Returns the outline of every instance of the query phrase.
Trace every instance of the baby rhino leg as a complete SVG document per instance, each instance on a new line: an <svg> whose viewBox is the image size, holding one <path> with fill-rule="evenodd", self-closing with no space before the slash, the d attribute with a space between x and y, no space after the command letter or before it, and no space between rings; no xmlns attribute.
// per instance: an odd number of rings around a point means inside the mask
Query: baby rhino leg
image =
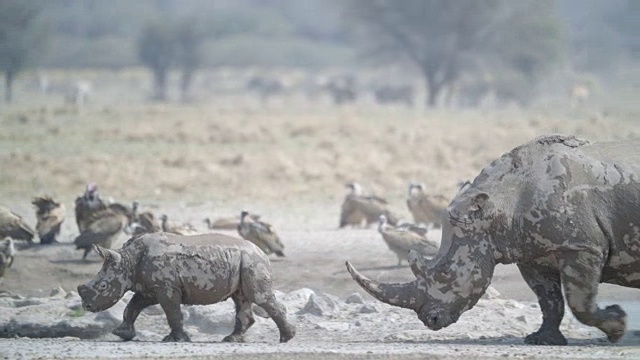
<svg viewBox="0 0 640 360"><path fill-rule="evenodd" d="M285 306L276 300L275 295L271 293L267 300L261 303L256 302L259 306L263 308L274 321L279 329L280 335L280 342L287 342L292 339L295 335L296 331L295 326L287 322L286 310Z"/></svg>
<svg viewBox="0 0 640 360"><path fill-rule="evenodd" d="M124 311L122 324L112 331L113 334L118 336L125 340L130 340L134 338L135 332L134 323L140 313L146 308L157 303L157 301L152 297L146 297L139 293L135 293L134 295L127 305Z"/></svg>
<svg viewBox="0 0 640 360"><path fill-rule="evenodd" d="M183 315L180 308L182 295L181 292L169 286L158 290L156 294L159 303L165 313L169 326L171 330L170 334L163 338L163 342L191 342L190 338L184 330L183 323Z"/></svg>
<svg viewBox="0 0 640 360"><path fill-rule="evenodd" d="M255 323L251 306L251 301L245 298L241 291L236 292L232 297L236 307L236 319L233 333L227 336L222 340L225 342L244 342L244 335L248 328Z"/></svg>
<svg viewBox="0 0 640 360"><path fill-rule="evenodd" d="M295 327L287 321L286 310L285 306L278 302L273 293L272 288L271 271L267 262L255 261L245 254L243 257L243 264L249 264L252 266L244 266L242 277L243 282L241 285L242 291L248 300L255 303L264 309L277 325L280 333L280 342L286 342L290 340L294 337L296 332Z"/></svg>

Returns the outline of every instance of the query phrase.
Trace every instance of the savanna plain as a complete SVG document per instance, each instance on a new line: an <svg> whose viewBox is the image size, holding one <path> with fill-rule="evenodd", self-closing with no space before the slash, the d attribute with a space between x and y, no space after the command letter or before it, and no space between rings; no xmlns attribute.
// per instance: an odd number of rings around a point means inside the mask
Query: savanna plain
<svg viewBox="0 0 640 360"><path fill-rule="evenodd" d="M285 246L286 258L272 258L274 287L287 306L290 320L299 327L297 335L290 343L277 344L277 327L268 319L259 318L242 345L219 342L233 327L233 307L228 303L192 308L212 308L219 323L205 323L207 311L184 308L192 320L186 324L194 343L167 344L159 341L169 330L163 315L145 311L137 324L139 337L127 343L107 333L88 340L74 335L60 338L0 338L0 354L5 358L97 358L352 359L476 359L510 357L527 359L640 358L640 311L633 311L639 290L601 284L599 296L601 303L621 302L631 307L629 333L619 344L609 344L598 330L578 324L568 309L562 326L570 345L562 347L524 346L522 337L538 328L542 318L534 297L513 265L498 266L491 285L498 291L462 316L459 322L436 333L425 328L413 312L379 303L364 292L348 275L344 263L347 259L371 279L393 282L411 281L413 276L407 266L396 267L396 259L375 229L337 229L346 182L357 181L367 192L387 198L392 209L408 221L412 220L405 203L408 182L424 182L427 192L453 197L460 181L473 179L489 162L518 145L542 134L570 134L592 140L640 139L638 108L588 103L572 107L567 97L559 97L524 110L512 105L500 108L427 110L399 105L380 106L365 96L352 105L336 106L324 97L311 98L295 93L280 95L263 104L256 96L240 91L206 91L206 79L220 84L229 74L211 73L199 82L200 91L191 103L151 103L146 99L148 79L141 71L61 73L56 76L89 78L94 86L91 98L82 108L63 103L62 97L41 94L24 83L16 91L16 104L0 107L0 203L19 214L35 228L35 213L30 202L34 196L49 195L65 204L67 216L60 237L61 244L21 246L14 263L0 282L0 299L18 298L44 304L61 292L72 297L77 286L96 275L102 260L93 253L85 262L71 244L78 233L73 214L73 202L89 182L96 182L103 198L127 204L138 200L142 209L166 215L175 223L190 223L203 232L208 232L202 219L236 215L245 208L275 226ZM52 313L35 306L28 315L0 306L0 321L23 317L78 317L86 314ZM318 311L308 311L311 294L317 299ZM128 239L123 233L115 247Z"/></svg>

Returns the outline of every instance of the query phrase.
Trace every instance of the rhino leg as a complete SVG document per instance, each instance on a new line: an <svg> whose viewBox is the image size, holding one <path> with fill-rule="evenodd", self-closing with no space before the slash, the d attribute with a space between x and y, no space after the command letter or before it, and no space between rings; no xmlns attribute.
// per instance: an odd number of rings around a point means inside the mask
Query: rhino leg
<svg viewBox="0 0 640 360"><path fill-rule="evenodd" d="M541 327L535 332L526 336L524 341L526 344L539 345L566 345L567 341L563 334L560 332L559 327L564 315L564 302L561 287L560 274L558 270L545 266L534 264L519 264L518 267L524 279L528 285L536 295L542 312L543 320Z"/></svg>
<svg viewBox="0 0 640 360"><path fill-rule="evenodd" d="M167 288L161 288L156 291L156 295L159 303L164 311L171 331L169 335L165 336L163 339L164 342L191 342L190 338L184 330L183 323L183 315L181 311L181 300L182 296L181 292L173 288L169 287Z"/></svg>
<svg viewBox="0 0 640 360"><path fill-rule="evenodd" d="M568 305L577 319L584 324L597 327L607 335L610 342L618 342L626 332L627 315L618 305L612 305L600 310L596 302L596 297L604 261L603 254L582 251L565 255L562 266L562 280Z"/></svg>
<svg viewBox="0 0 640 360"><path fill-rule="evenodd" d="M255 320L253 316L252 306L252 302L245 298L242 293L238 292L232 296L234 302L236 307L236 320L233 333L223 339L224 342L244 342L244 335L248 328L254 324Z"/></svg>
<svg viewBox="0 0 640 360"><path fill-rule="evenodd" d="M130 340L134 338L135 332L134 323L141 311L148 307L157 303L155 298L143 296L141 293L135 293L134 295L127 305L124 311L122 324L112 331L113 334L118 336L125 340Z"/></svg>

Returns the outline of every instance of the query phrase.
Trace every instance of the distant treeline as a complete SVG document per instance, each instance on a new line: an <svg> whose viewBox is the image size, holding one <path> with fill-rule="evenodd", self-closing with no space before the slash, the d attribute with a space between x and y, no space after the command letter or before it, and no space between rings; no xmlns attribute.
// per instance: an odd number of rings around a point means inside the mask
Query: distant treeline
<svg viewBox="0 0 640 360"><path fill-rule="evenodd" d="M115 69L142 65L153 73L153 99L165 102L170 71L179 70L181 98L188 101L191 86L198 70L213 66L338 68L358 70L364 67L393 65L422 80L426 107L437 106L464 92L465 106L476 106L490 94L500 103L527 106L537 97L538 86L553 74L565 74L567 86L581 94L589 94L595 85L581 74L595 74L606 79L624 73L630 63L637 63L640 46L640 2L629 0L255 0L0 0L0 69L5 75L5 100L11 101L13 83L19 73L31 65L41 68L100 68Z"/></svg>
<svg viewBox="0 0 640 360"><path fill-rule="evenodd" d="M83 67L118 68L141 64L137 51L137 40L145 24L156 19L188 20L197 23L204 37L202 48L202 66L228 65L293 66L344 66L362 62L362 57L358 55L357 29L343 11L352 0L221 0L51 0L37 2L42 5L41 20L50 29L46 48L35 61L39 66L68 68ZM640 3L632 0L558 0L555 5L564 25L564 39L570 63L586 71L597 71L609 66L618 58L630 58L639 53L640 21L632 15L640 13Z"/></svg>
<svg viewBox="0 0 640 360"><path fill-rule="evenodd" d="M112 0L108 1L90 0L53 0L42 3L45 8L41 20L51 29L47 48L37 61L40 66L66 68L85 67L118 68L141 64L137 51L137 41L146 24L159 19L166 22L188 21L196 24L203 39L202 66L232 65L297 66L340 66L353 62L355 52L341 21L339 2L311 0L291 1L247 0L230 1L188 0Z"/></svg>

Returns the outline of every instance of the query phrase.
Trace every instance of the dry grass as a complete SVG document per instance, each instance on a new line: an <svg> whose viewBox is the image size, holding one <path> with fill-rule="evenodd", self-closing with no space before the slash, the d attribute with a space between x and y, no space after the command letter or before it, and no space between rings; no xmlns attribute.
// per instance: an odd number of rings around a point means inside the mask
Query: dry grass
<svg viewBox="0 0 640 360"><path fill-rule="evenodd" d="M204 97L192 104L147 104L134 101L124 102L123 90L133 83L138 84L130 99L144 99L137 72L122 72L109 78L110 97L98 90L89 106L79 110L64 106L61 102L33 95L33 100L6 108L0 118L0 198L7 200L27 199L44 193L72 200L90 180L98 182L104 193L117 199L177 200L186 201L282 201L339 199L346 181L357 180L370 190L396 200L403 199L408 181L420 180L437 193L452 194L458 181L474 177L489 161L515 146L541 134L554 133L574 134L594 140L636 138L640 137L640 125L628 120L636 114L602 116L591 110L573 111L566 107L522 111L515 109L488 111L426 111L373 105L365 100L358 104L338 108L293 97L278 99L271 106L261 107L255 98L241 93Z"/></svg>

